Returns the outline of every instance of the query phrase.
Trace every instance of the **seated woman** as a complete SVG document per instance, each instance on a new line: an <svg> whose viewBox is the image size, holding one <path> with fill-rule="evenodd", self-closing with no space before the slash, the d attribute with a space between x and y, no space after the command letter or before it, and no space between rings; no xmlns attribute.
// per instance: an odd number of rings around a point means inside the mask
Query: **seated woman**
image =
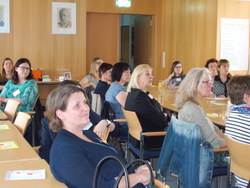
<svg viewBox="0 0 250 188"><path fill-rule="evenodd" d="M52 132L49 128L49 121L47 117L46 117L41 120L41 137L40 144L41 146L39 150L39 154L41 158L46 160L49 164L49 158L51 146L57 134L56 132ZM102 118L90 109L90 116L89 114L90 122L86 127L85 125L85 129L89 129L94 131L101 139L106 130L106 127L109 126L110 128L110 135L115 136L119 135L119 129L115 127L114 123L113 123L108 120ZM61 82L59 86L70 85L68 84L74 85L81 88L81 86L78 82L71 80L63 80L65 81Z"/></svg>
<svg viewBox="0 0 250 188"><path fill-rule="evenodd" d="M230 107L230 114L226 124L226 127L225 134L229 137L236 141L246 144L250 144L250 78L249 74L244 76L235 76L231 78L228 84L228 93L230 100L232 104ZM237 187L246 188L248 183L248 180L246 180L238 176L235 176L236 180L236 185ZM245 157L247 156L242 156Z"/></svg>
<svg viewBox="0 0 250 188"><path fill-rule="evenodd" d="M119 62L114 65L114 66L111 73L112 81L113 82L106 93L105 98L108 103L109 103L115 114L115 119L123 119L125 118L121 108L125 106L125 102L127 97L127 91L124 85L128 83L130 79L131 74L130 72L130 68L129 64L123 62ZM120 127L122 131L120 138L125 140L127 139L128 131L128 127L126 123L119 123Z"/></svg>
<svg viewBox="0 0 250 188"><path fill-rule="evenodd" d="M215 148L225 147L226 145L224 138L224 134L220 131L218 127L213 124L206 114L206 112L201 108L199 104L201 99L210 95L211 93L211 89L213 86L213 80L208 69L204 68L192 68L189 72L181 84L178 92L176 98L176 106L179 111L178 114L178 118L183 121L195 124L199 126L203 139L210 144Z"/></svg>
<svg viewBox="0 0 250 188"><path fill-rule="evenodd" d="M98 70L100 66L103 62L103 60L101 58L97 57L95 57L92 61L90 65L90 70L89 75L85 76L80 82L81 86L84 88L88 87L90 86L95 88L99 81Z"/></svg>
<svg viewBox="0 0 250 188"><path fill-rule="evenodd" d="M229 61L225 59L220 59L218 62L218 67L219 73L218 75L214 77L214 82L213 86L212 91L213 92L215 96L220 97L226 97L228 96L227 91L227 85L231 77L231 74L229 72Z"/></svg>
<svg viewBox="0 0 250 188"><path fill-rule="evenodd" d="M95 94L99 94L104 101L105 99L105 95L110 86L111 80L112 80L111 78L111 74L113 66L114 65L112 65L108 63L102 63L100 66L98 72L99 70L99 75L100 79L94 91Z"/></svg>
<svg viewBox="0 0 250 188"><path fill-rule="evenodd" d="M107 156L112 156L121 157L116 149L105 143L103 143L97 135L91 131L82 129L89 123L89 107L84 92L81 88L71 85L67 85L55 89L48 97L46 104L48 117L50 121L50 128L58 133L52 145L50 156L50 165L51 171L57 180L64 183L69 187L82 188L88 188L92 187L94 172L100 160ZM105 162L99 172L98 181L102 188L114 187L116 180L116 178L120 173L122 169L120 165L115 160L110 160ZM136 171L136 172L129 175L130 183L131 187L140 187L149 183L150 178L150 174L148 170L145 166L141 166ZM119 183L119 187L125 187L125 178L123 177Z"/></svg>
<svg viewBox="0 0 250 188"><path fill-rule="evenodd" d="M4 85L6 84L8 80L10 80L13 74L14 69L13 68L13 61L9 58L5 58L2 64L2 72L0 76L0 90L3 90Z"/></svg>
<svg viewBox="0 0 250 188"><path fill-rule="evenodd" d="M162 81L162 84L167 84L167 85L172 87L179 86L182 81L185 77L185 75L183 73L182 65L180 61L174 61L171 68L170 73L170 74L166 79Z"/></svg>
<svg viewBox="0 0 250 188"><path fill-rule="evenodd" d="M152 69L149 65L145 64L141 64L136 67L133 72L127 89L128 90L128 94L125 105L125 109L127 110L136 112L141 125L144 132L151 132L164 131L168 125L168 121L167 117L163 113L161 105L154 99L152 95L149 94L148 90L152 85L153 80ZM164 137L145 137L145 148L161 148ZM137 147L140 147L138 141L132 137L130 137L133 144Z"/></svg>
<svg viewBox="0 0 250 188"><path fill-rule="evenodd" d="M209 70L212 77L213 78L218 75L218 60L214 58L210 58L212 59L208 59L206 62L205 67L209 69L207 70Z"/></svg>
<svg viewBox="0 0 250 188"><path fill-rule="evenodd" d="M20 58L16 63L14 67L14 72L12 78L6 84L3 90L0 95L0 103L3 103L3 108L4 110L5 106L9 99L13 99L18 101L21 103L18 109L18 111L24 112L31 111L35 101L38 94L38 87L36 82L33 78L30 61L29 60L25 58Z"/></svg>

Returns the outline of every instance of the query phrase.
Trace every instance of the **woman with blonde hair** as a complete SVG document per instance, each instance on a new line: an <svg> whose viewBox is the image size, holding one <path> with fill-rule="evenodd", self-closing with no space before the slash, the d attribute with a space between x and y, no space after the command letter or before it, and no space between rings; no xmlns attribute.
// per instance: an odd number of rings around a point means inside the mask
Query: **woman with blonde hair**
<svg viewBox="0 0 250 188"><path fill-rule="evenodd" d="M218 127L213 124L206 114L206 113L199 105L202 98L210 96L213 85L213 80L208 69L206 68L192 68L186 76L182 83L181 83L179 92L177 93L176 100L176 106L179 111L178 114L178 118L183 121L195 124L199 126L201 133L201 135L205 141L212 145L212 147L216 148L225 147L226 145L224 139L224 134L220 131Z"/></svg>
<svg viewBox="0 0 250 188"><path fill-rule="evenodd" d="M140 64L135 68L133 72L127 89L129 93L128 94L125 105L125 109L127 110L136 112L137 115L142 127L143 132L152 132L163 131L166 129L168 120L164 114L162 110L163 110L160 104L154 99L152 95L149 94L148 89L152 86L153 80L152 69L149 65L145 64ZM149 138L145 138L145 148L158 148L162 146L163 138L165 137L153 137ZM139 146L138 141L131 136L130 138L133 145L137 147Z"/></svg>
<svg viewBox="0 0 250 188"><path fill-rule="evenodd" d="M89 75L85 76L80 82L81 86L84 88L88 87L89 86L93 86L95 88L98 83L100 78L99 77L99 73L98 71L100 66L103 62L103 60L101 58L97 57L95 57L92 61L90 65L90 70Z"/></svg>

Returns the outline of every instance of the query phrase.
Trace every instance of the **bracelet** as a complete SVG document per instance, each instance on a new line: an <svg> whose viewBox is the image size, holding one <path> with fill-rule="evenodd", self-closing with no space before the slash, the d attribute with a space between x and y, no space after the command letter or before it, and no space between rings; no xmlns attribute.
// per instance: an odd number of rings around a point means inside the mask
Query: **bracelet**
<svg viewBox="0 0 250 188"><path fill-rule="evenodd" d="M105 119L107 123L106 127L109 127L111 124L111 122L107 119Z"/></svg>

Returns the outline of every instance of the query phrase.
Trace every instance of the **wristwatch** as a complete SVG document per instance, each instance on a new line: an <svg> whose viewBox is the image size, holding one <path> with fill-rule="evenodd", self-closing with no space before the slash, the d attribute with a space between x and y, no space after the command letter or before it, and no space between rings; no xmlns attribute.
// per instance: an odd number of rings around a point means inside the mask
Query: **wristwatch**
<svg viewBox="0 0 250 188"><path fill-rule="evenodd" d="M111 121L110 121L107 119L105 119L107 123L106 127L109 127L111 125Z"/></svg>

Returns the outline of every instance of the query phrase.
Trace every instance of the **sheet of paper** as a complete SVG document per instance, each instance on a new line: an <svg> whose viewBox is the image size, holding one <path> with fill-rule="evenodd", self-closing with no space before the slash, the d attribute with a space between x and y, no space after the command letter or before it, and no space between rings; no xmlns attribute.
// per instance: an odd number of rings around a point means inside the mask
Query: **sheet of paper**
<svg viewBox="0 0 250 188"><path fill-rule="evenodd" d="M0 150L12 149L19 148L19 147L14 141L10 141L8 142L0 142Z"/></svg>
<svg viewBox="0 0 250 188"><path fill-rule="evenodd" d="M6 173L5 180L23 180L40 179L45 179L45 169L41 169L39 170L17 170L7 171Z"/></svg>
<svg viewBox="0 0 250 188"><path fill-rule="evenodd" d="M207 113L207 116L211 118L216 118L220 116L216 113Z"/></svg>
<svg viewBox="0 0 250 188"><path fill-rule="evenodd" d="M0 130L9 130L10 128L7 124L4 124L0 125Z"/></svg>
<svg viewBox="0 0 250 188"><path fill-rule="evenodd" d="M220 103L216 102L217 103L212 103L212 104L220 106L224 106L228 105L224 103Z"/></svg>

